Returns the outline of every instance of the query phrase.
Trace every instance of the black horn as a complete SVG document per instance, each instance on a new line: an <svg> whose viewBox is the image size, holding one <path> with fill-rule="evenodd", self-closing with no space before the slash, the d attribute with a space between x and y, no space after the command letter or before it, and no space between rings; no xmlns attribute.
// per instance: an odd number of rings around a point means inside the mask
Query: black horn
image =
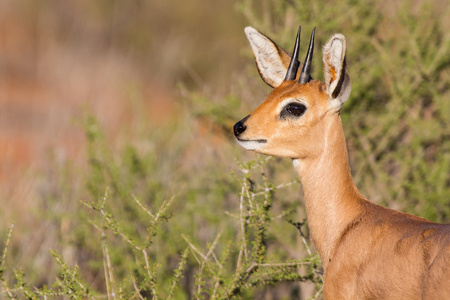
<svg viewBox="0 0 450 300"><path fill-rule="evenodd" d="M304 84L310 81L311 78L310 73L312 62L314 47L315 28L314 28L311 35L309 46L306 58L300 75L299 82L299 83Z"/></svg>
<svg viewBox="0 0 450 300"><path fill-rule="evenodd" d="M296 77L298 69L300 64L298 60L299 52L300 39L301 29L301 25L298 30L298 31L293 52L289 66L287 72L286 71L285 81L294 80Z"/></svg>

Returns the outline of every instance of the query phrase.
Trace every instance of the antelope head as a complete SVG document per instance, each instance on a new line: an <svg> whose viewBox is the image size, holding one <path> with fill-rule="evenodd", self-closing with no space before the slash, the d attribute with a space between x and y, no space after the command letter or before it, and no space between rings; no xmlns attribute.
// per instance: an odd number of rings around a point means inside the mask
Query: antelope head
<svg viewBox="0 0 450 300"><path fill-rule="evenodd" d="M336 124L331 121L339 118L339 112L343 103L348 99L351 89L345 61L346 45L345 37L341 34L333 34L323 48L323 64L325 82L312 79L310 75L314 46L315 28L312 32L308 50L303 67L298 61L301 27L298 31L293 53L291 57L270 39L251 27L246 27L245 32L256 60L256 65L263 80L274 89L260 106L246 117L234 125L234 134L238 142L243 148L264 154L295 159L304 159L320 155L326 145L327 135ZM302 67L299 75L297 71Z"/></svg>

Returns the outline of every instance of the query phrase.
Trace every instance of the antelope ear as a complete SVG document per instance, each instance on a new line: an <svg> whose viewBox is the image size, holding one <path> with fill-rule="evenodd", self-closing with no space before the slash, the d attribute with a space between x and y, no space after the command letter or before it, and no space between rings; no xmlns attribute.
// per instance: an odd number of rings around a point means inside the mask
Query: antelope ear
<svg viewBox="0 0 450 300"><path fill-rule="evenodd" d="M291 58L286 52L274 43L271 39L257 31L257 30L251 27L246 27L244 31L250 43L251 48L254 55L259 73L265 83L274 88L279 86L284 80Z"/></svg>
<svg viewBox="0 0 450 300"><path fill-rule="evenodd" d="M342 105L349 97L351 89L350 80L346 68L346 42L345 37L341 34L334 34L323 47L323 57L324 75L327 92L330 100L330 105L338 111Z"/></svg>

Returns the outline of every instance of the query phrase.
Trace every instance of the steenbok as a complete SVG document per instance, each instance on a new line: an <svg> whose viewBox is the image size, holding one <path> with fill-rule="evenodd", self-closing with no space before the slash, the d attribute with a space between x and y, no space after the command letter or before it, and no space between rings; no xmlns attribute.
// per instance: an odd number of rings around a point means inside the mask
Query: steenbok
<svg viewBox="0 0 450 300"><path fill-rule="evenodd" d="M312 79L310 74L314 45L314 35L313 31L305 61L302 68L298 60L300 37L300 28L297 36L292 58L270 39L253 28L247 27L245 31L255 57L257 66L263 80L274 89L260 106L234 126L234 134L238 142L243 148L264 154L290 158L301 180L305 196L307 214L312 240L322 259L325 279L324 288L324 299L450 299L450 225L437 224L422 218L383 207L369 201L360 194L351 177L344 134L339 113L344 102L349 98L351 87L346 67L346 40L342 34L333 34L323 48L323 65L325 82Z"/></svg>

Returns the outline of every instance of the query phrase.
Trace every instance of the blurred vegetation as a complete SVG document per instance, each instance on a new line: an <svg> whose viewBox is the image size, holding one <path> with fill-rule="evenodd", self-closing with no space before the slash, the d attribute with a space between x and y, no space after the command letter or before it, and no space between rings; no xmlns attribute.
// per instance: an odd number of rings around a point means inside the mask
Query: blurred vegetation
<svg viewBox="0 0 450 300"><path fill-rule="evenodd" d="M177 116L160 125L151 124L138 102L139 91L131 91L124 100L134 104L132 135L124 134L113 141L104 134L105 130L95 116L88 114L80 121L86 137L86 166L79 166L68 161L62 165L53 160L47 178L49 188L43 190L36 214L42 222L45 233L56 237L45 255L54 258L22 264L21 254L29 241L14 241L16 226L1 225L0 298L20 298L223 299L321 299L321 276L320 261L308 241L301 189L289 161L246 153L235 145L231 136L231 125L258 105L269 91L260 80L248 48L234 50L245 55L247 72L226 71L218 78L231 77L228 89L217 78L209 80L217 70L216 65L193 64L185 70L186 77L174 77L179 93ZM347 139L354 178L363 195L375 202L441 222L450 222L450 103L450 59L449 6L446 1L317 1L241 0L236 6L237 11L253 26L266 34L287 50L291 48L298 24L306 32L317 26L316 45L322 45L333 32L342 32L347 38L347 59L353 91L341 114ZM70 30L93 37L97 42L108 42L109 48L127 53L131 49L141 49L136 59L144 61L142 68L152 68L159 58L146 59L145 54L155 45L138 33L142 26L152 26L170 31L170 26L157 26L158 22L196 22L196 11L182 4L170 20L148 20L145 0L116 7L108 1L98 1L61 29L61 39ZM313 78L323 78L320 52L317 48L314 60ZM166 44L171 59L187 45L183 42L172 44ZM96 16L87 18L95 25L87 26L81 22L83 13ZM100 24L113 24L114 34L110 35ZM201 53L206 54L219 48L208 48ZM3 219L2 223L15 223L13 219ZM215 7L204 6L219 15ZM234 20L225 20L223 25L232 24ZM175 69L182 62L174 60ZM139 46L127 48L130 43Z"/></svg>

